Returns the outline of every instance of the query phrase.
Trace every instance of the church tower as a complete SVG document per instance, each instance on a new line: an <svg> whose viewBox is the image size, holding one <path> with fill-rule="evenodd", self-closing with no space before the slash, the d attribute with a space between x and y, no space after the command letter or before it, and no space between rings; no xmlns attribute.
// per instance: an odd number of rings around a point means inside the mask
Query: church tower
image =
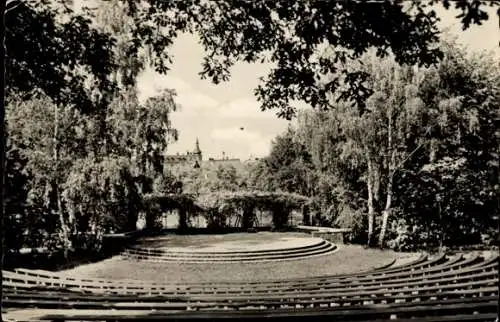
<svg viewBox="0 0 500 322"><path fill-rule="evenodd" d="M201 166L202 160L202 154L201 150L199 146L199 141L197 137L195 145L195 149L194 149L193 153L195 160L195 167L197 168Z"/></svg>

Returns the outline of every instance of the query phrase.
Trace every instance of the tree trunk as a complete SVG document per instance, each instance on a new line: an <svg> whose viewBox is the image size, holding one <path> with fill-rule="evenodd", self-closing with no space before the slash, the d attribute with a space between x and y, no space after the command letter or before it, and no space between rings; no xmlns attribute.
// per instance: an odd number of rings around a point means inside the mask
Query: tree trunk
<svg viewBox="0 0 500 322"><path fill-rule="evenodd" d="M368 233L367 246L370 247L372 243L373 232L374 228L374 218L375 214L373 202L373 166L370 159L369 161L368 159L368 178L367 182L368 196Z"/></svg>
<svg viewBox="0 0 500 322"><path fill-rule="evenodd" d="M445 230L443 218L442 214L441 201L440 199L438 202L438 206L440 225L441 231L440 235L439 246L439 252L442 252L443 250L445 235Z"/></svg>
<svg viewBox="0 0 500 322"><path fill-rule="evenodd" d="M384 244L384 240L387 228L388 222L389 217L392 205L392 201L393 189L392 190L393 182L393 175L391 175L387 186L387 196L385 208L383 212L382 213L382 218L381 229L379 237L379 247L381 247L382 248Z"/></svg>
<svg viewBox="0 0 500 322"><path fill-rule="evenodd" d="M391 154L388 163L388 182L386 190L386 204L383 212L382 213L382 217L381 230L379 235L379 239L378 244L381 249L384 245L384 240L387 228L390 213L392 204L393 186L393 182L396 166L396 150L393 146L392 129L392 109L389 109L387 114L388 118L388 137L387 152Z"/></svg>
<svg viewBox="0 0 500 322"><path fill-rule="evenodd" d="M58 104L54 104L54 130L53 143L54 147L53 149L54 167L53 190L55 195L56 203L56 209L59 220L61 232L61 236L63 244L63 249L65 258L67 258L69 248L71 247L71 243L69 237L69 228L65 221L63 212L62 205L60 198L59 187L59 142L58 138L59 132L59 108Z"/></svg>

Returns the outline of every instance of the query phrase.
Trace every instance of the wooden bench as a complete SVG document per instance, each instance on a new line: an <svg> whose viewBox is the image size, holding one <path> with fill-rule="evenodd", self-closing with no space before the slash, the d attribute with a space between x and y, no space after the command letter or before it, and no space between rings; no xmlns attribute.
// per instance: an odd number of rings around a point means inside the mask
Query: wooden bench
<svg viewBox="0 0 500 322"><path fill-rule="evenodd" d="M430 302L407 305L398 304L375 308L317 308L297 310L279 309L269 312L247 310L233 311L208 310L204 311L180 312L169 310L165 311L160 309L155 311L147 310L143 311L132 308L121 310L69 310L61 314L45 313L41 310L38 311L38 319L58 321L78 321L105 320L110 321L139 320L163 320L176 321L195 320L224 321L236 319L240 320L257 319L266 319L276 321L301 321L307 319L317 321L367 321L388 319L392 321L417 317L419 322L424 318L434 318L438 315L468 317L483 313L482 318L496 317L497 299L472 299L468 301L445 300L438 302Z"/></svg>
<svg viewBox="0 0 500 322"><path fill-rule="evenodd" d="M136 280L116 280L116 281L100 279L81 279L63 276L57 273L46 271L22 269L15 269L15 272L20 274L42 278L63 279L71 281L76 281L111 284L125 284L129 285L133 284L148 285L156 285L161 286L161 283L156 283L144 282ZM333 278L342 278L349 277L364 276L375 271L378 273L388 273L394 270L400 270L414 265L416 269L420 269L420 266L415 266L427 261L428 259L427 255L422 254L418 259L400 266L392 267L383 267L363 272L352 274L330 275L313 277L307 279L307 282L311 282L317 280L329 280ZM242 282L222 281L215 284L211 282L189 283L188 284L193 286L196 285L208 286L213 285L235 285L239 286L244 285L249 286L254 285L258 286L272 284L281 284L289 282L303 282L304 278L295 278L293 279L287 279L270 281L254 282ZM432 260L433 264L444 259L444 254L438 258ZM186 283L180 284L170 283L167 285L177 285L184 286ZM394 259L391 263L395 263Z"/></svg>
<svg viewBox="0 0 500 322"><path fill-rule="evenodd" d="M354 296L341 296L322 298L314 298L302 297L298 299L288 297L269 299L255 298L245 301L230 301L226 299L208 299L204 301L198 301L188 297L145 296L125 295L115 296L83 295L59 293L30 293L30 292L10 294L4 298L4 304L10 307L23 307L29 304L41 308L54 307L65 308L79 302L83 305L100 305L99 303L113 305L118 303L122 308L126 308L128 303L132 303L135 308L152 309L163 303L175 303L177 308L190 309L209 306L218 307L228 307L234 309L238 309L250 306L262 307L266 309L273 309L285 307L318 307L357 306L364 305L408 303L449 299L484 298L488 297L497 298L497 290L493 287L487 287L455 292L427 292L396 294L374 294Z"/></svg>
<svg viewBox="0 0 500 322"><path fill-rule="evenodd" d="M207 293L166 294L160 291L143 290L139 290L133 293L135 295L162 295L164 300L211 301L235 302L240 301L251 301L256 299L263 300L274 300L286 298L291 299L312 299L321 298L325 299L346 298L353 298L365 296L377 297L378 296L388 296L410 294L422 294L436 292L468 290L473 289L479 289L491 286L495 287L498 280L498 272L491 272L477 280L471 282L468 275L451 280L440 280L429 282L418 282L410 284L403 283L387 286L381 286L365 287L357 289L347 288L308 290L303 289L297 290L289 290L276 293L260 293L254 292L234 294ZM34 288L30 285L23 285L18 286L19 290L29 291ZM7 288L5 294L7 296L12 293ZM110 295L100 294L104 297Z"/></svg>
<svg viewBox="0 0 500 322"><path fill-rule="evenodd" d="M78 282L101 283L116 285L124 284L131 285L137 284L141 285L162 286L160 283L145 283L135 280L115 281L96 279L79 279L61 276L56 273L48 272L40 273L33 271L22 269L16 269L15 272L24 275L36 277L40 279L44 279L64 280ZM306 280L302 279L296 279L290 280L262 282L263 283L232 282L224 283L226 282L217 283L218 286L231 285L236 285L237 287L254 285L258 286L267 285L282 285L288 282L293 283L305 283L309 284L319 280L323 280L327 281L332 279L340 279L353 278L357 276L366 277L370 272L364 273L339 275L319 277L314 277ZM190 283L189 286L199 285L204 286L206 285L210 287L214 283ZM392 271L388 270L386 271L378 271L379 274L387 274ZM401 270L408 267L411 264L405 265L400 268L396 268L395 270ZM435 263L442 260L442 257L431 262ZM169 286L177 284L174 283L170 283ZM422 266L416 266L417 270ZM184 286L187 284L183 284L180 286ZM421 260L417 262L420 264Z"/></svg>
<svg viewBox="0 0 500 322"><path fill-rule="evenodd" d="M305 289L309 290L316 289L355 288L374 286L380 286L390 281L388 285L400 282L418 282L422 280L430 282L438 278L452 277L456 278L461 275L477 273L478 272L495 271L495 267L490 264L490 266L480 266L473 270L464 270L463 267L467 267L467 263L473 263L475 259L471 258L462 262L456 261L454 265L449 265L444 269L429 268L421 271L415 271L410 274L406 273L395 273L391 275L374 278L357 279L341 281L333 281L319 283L305 279L299 283L278 285L255 287L246 287L243 285L236 285L232 287L197 287L187 286L183 289L177 288L175 290L167 285L163 287L147 285L126 285L122 284L112 285L108 284L104 285L96 283L75 281L67 283L63 280L46 279L46 278L12 276L7 272L4 279L4 284L8 285L12 281L22 282L33 285L47 285L63 287L73 287L103 290L121 290L134 291L139 290L166 291L162 293L183 294L193 294L206 292L213 293L233 293L250 292L248 291L269 293L274 292L290 290L295 291L299 289ZM477 276L479 279L482 275Z"/></svg>
<svg viewBox="0 0 500 322"><path fill-rule="evenodd" d="M298 287L284 287L280 288L276 287L271 288L247 289L226 289L222 290L210 288L209 289L179 290L170 290L167 288L153 288L145 286L140 286L128 287L124 285L118 287L89 284L69 284L50 281L51 282L45 282L35 278L20 279L4 277L4 286L9 287L11 286L19 289L23 287L30 288L40 288L44 286L49 287L86 290L94 290L99 293L120 292L120 291L127 292L144 291L148 293L171 294L228 294L251 293L257 294L260 293L281 293L289 291L294 292L308 290L335 290L348 289L353 290L371 287L379 288L382 286L398 285L398 283L405 283L407 280L395 280L390 283L382 283L356 284L346 285L342 284L332 285L306 285ZM466 278L476 280L483 277L483 275L479 275L473 278L466 276ZM428 284L435 283L436 279L423 281ZM457 275L453 275L449 280L457 280ZM421 279L417 279L413 282L420 283ZM495 273L486 273L495 276Z"/></svg>
<svg viewBox="0 0 500 322"><path fill-rule="evenodd" d="M467 257L459 256L451 257L441 256L431 259L422 257L399 267L384 267L370 272L313 278L292 279L284 281L272 281L260 284L231 282L219 285L199 283L186 285L142 283L135 281L109 281L105 283L91 279L82 280L65 278L55 273L23 270L3 271L3 310L9 318L14 318L23 312L36 319L64 320L158 320L167 319L171 321L191 319L218 321L236 318L246 320L250 319L291 320L348 321L377 320L406 321L410 319L422 321L452 321L452 317L467 321L480 321L479 317L488 319L495 316L498 304L498 257L485 258L478 256ZM23 310L9 311L14 308Z"/></svg>

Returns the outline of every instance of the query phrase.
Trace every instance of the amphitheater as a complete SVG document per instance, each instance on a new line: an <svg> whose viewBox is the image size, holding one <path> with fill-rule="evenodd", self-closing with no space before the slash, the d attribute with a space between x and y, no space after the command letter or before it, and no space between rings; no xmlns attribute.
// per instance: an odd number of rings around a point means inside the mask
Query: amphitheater
<svg viewBox="0 0 500 322"><path fill-rule="evenodd" d="M48 321L193 320L264 319L277 320L360 321L496 321L499 301L498 282L499 255L493 252L468 252L452 254L399 253L333 243L304 233L280 233L260 232L255 233L197 236L164 236L140 239L116 256L97 262L58 272L23 269L3 270L2 316L4 321Z"/></svg>

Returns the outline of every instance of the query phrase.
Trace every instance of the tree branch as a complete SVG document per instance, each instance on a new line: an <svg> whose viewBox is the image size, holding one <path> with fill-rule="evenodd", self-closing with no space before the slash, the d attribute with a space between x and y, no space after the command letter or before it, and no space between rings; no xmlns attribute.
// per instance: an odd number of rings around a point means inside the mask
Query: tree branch
<svg viewBox="0 0 500 322"><path fill-rule="evenodd" d="M390 177L393 177L398 170L416 153L423 145L424 147L424 143L420 143L410 154L396 166L390 175Z"/></svg>

